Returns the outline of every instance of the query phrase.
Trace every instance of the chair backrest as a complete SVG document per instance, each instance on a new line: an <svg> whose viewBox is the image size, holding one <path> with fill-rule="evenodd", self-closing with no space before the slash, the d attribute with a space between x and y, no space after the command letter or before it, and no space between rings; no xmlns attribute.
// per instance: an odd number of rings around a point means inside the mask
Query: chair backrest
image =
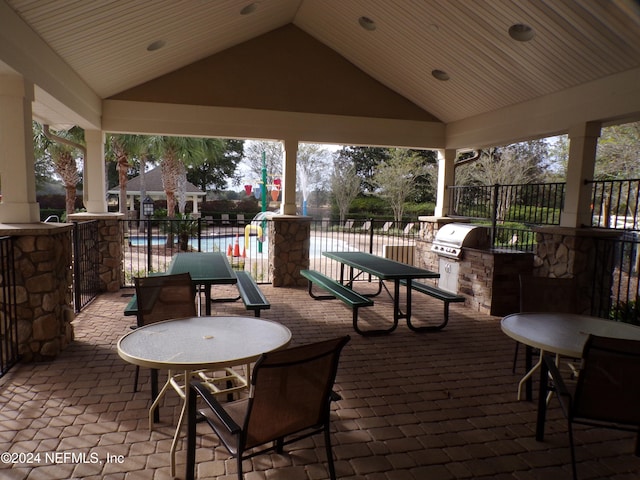
<svg viewBox="0 0 640 480"><path fill-rule="evenodd" d="M329 421L330 402L341 350L351 337L347 336L279 351L270 352L262 355L255 365L252 378L252 391L244 427L245 436L242 441L246 449L313 427L324 425Z"/></svg>
<svg viewBox="0 0 640 480"><path fill-rule="evenodd" d="M196 291L188 272L183 274L151 276L147 277L138 277L134 279L136 291L137 305L138 310L137 317L138 327L161 321L175 318L192 317L197 315L195 300Z"/></svg>
<svg viewBox="0 0 640 480"><path fill-rule="evenodd" d="M581 418L605 422L640 426L640 349L640 341L602 337L591 335L587 341L583 353L583 364L580 370L576 387L571 415L577 420Z"/></svg>
<svg viewBox="0 0 640 480"><path fill-rule="evenodd" d="M578 313L577 292L574 279L564 278L537 277L529 275L520 275L520 312L547 312Z"/></svg>

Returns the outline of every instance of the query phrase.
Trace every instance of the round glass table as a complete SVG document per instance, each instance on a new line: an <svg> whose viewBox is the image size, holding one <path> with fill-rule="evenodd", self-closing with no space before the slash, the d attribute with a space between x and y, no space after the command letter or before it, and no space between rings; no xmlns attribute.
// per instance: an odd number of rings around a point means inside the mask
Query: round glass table
<svg viewBox="0 0 640 480"><path fill-rule="evenodd" d="M185 388L191 378L208 378L205 371L214 371L225 370L228 375L222 378L235 380L235 387L219 389L210 383L215 394L226 393L245 388L250 384L250 364L259 358L260 354L284 347L291 341L291 331L286 327L276 322L254 317L218 316L206 317L176 319L160 322L135 329L121 338L117 345L118 354L127 362L143 367L168 371L168 380L152 403L149 412L149 426L153 428L153 414L163 396L169 388L173 388L183 399L183 405L171 448L171 475L175 475L175 449L184 419L189 388ZM231 367L244 366L244 376Z"/></svg>

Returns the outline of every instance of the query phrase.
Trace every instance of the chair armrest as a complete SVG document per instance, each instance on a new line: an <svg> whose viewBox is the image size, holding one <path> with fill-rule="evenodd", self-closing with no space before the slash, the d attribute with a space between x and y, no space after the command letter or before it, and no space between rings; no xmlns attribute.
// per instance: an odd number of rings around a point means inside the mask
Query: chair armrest
<svg viewBox="0 0 640 480"><path fill-rule="evenodd" d="M230 433L235 434L240 433L241 428L224 409L222 406L215 398L203 383L195 381L191 383L192 394L197 393L203 400L214 414Z"/></svg>
<svg viewBox="0 0 640 480"><path fill-rule="evenodd" d="M555 357L549 354L543 354L543 360L547 367L553 381L554 389L558 395L561 406L566 415L569 412L572 400L572 396L565 383L555 362Z"/></svg>

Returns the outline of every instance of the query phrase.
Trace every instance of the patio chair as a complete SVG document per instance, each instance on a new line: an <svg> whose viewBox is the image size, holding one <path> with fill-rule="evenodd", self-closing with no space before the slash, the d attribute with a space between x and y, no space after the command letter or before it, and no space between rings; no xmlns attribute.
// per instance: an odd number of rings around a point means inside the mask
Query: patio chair
<svg viewBox="0 0 640 480"><path fill-rule="evenodd" d="M221 215L221 225L229 225L230 223L230 217L228 213L224 213L222 214Z"/></svg>
<svg viewBox="0 0 640 480"><path fill-rule="evenodd" d="M274 450L279 453L283 453L283 446L319 433L324 433L324 441L331 480L336 478L330 439L330 402L339 398L333 390L341 350L349 340L349 335L315 343L263 354L255 364L251 381L251 396L247 398L222 405L215 400L205 385L192 381L188 407L187 462L186 479L193 480L195 471L195 443L197 417L199 413L213 429L229 453L236 458L238 479L243 480L242 462L251 457ZM197 399L201 397L208 408L197 412Z"/></svg>
<svg viewBox="0 0 640 480"><path fill-rule="evenodd" d="M635 455L640 457L640 384L637 380L640 376L640 341L593 336L587 339L583 353L582 367L573 391L568 388L557 367L553 356L545 355L544 360L552 377L553 389L557 395L562 409L567 419L571 456L573 479L577 480L577 474L573 430L573 423L636 432ZM542 384L541 397L546 389L546 384Z"/></svg>
<svg viewBox="0 0 640 480"><path fill-rule="evenodd" d="M349 230L353 228L354 226L355 220L353 219L347 219L343 227L345 230Z"/></svg>
<svg viewBox="0 0 640 480"><path fill-rule="evenodd" d="M566 278L536 277L531 275L520 275L519 279L520 285L520 312L550 312L575 313L578 311L577 300L577 292L574 279ZM514 374L516 369L520 343L516 342L513 360L512 371ZM527 351L526 363L529 367L531 363L532 349L528 346Z"/></svg>
<svg viewBox="0 0 640 480"><path fill-rule="evenodd" d="M382 232L384 233L388 233L391 228L392 227L394 222L388 221L386 222L385 222L381 229Z"/></svg>
<svg viewBox="0 0 640 480"><path fill-rule="evenodd" d="M177 318L198 316L195 300L196 290L189 273L170 275L160 275L144 277L138 277L134 278L137 301L137 327L147 325L161 321ZM137 387L139 375L139 368L137 365L134 381L134 391L137 391ZM157 381L157 371L152 371L152 381Z"/></svg>
<svg viewBox="0 0 640 480"><path fill-rule="evenodd" d="M363 231L367 231L367 232L371 230L372 222L370 221L365 221L361 227L359 228Z"/></svg>
<svg viewBox="0 0 640 480"><path fill-rule="evenodd" d="M237 214L236 217L238 226L244 226L245 224L245 218L244 214Z"/></svg>

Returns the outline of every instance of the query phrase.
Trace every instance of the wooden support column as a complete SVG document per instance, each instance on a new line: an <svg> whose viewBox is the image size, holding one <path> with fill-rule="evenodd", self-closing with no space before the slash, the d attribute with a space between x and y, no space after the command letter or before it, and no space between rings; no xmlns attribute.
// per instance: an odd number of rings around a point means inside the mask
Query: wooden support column
<svg viewBox="0 0 640 480"><path fill-rule="evenodd" d="M590 122L572 127L569 131L570 142L564 207L561 216L561 227L578 228L585 226L591 226L591 210L590 206L592 185L583 183L588 179L593 179L598 139L600 135L601 126L600 122Z"/></svg>
<svg viewBox="0 0 640 480"><path fill-rule="evenodd" d="M85 130L86 156L84 163L84 175L83 202L85 207L89 213L107 213L105 170L104 147L105 138L103 132L98 130Z"/></svg>
<svg viewBox="0 0 640 480"><path fill-rule="evenodd" d="M282 201L283 209L282 213L286 215L297 215L296 198L296 169L298 145L298 140L289 138L284 140L284 148L283 173L284 171L282 186L283 184Z"/></svg>
<svg viewBox="0 0 640 480"><path fill-rule="evenodd" d="M1 196L0 207L0 223L35 223L40 222L40 210L36 200L32 116L31 104L34 98L34 86L18 75L0 75L0 192Z"/></svg>
<svg viewBox="0 0 640 480"><path fill-rule="evenodd" d="M449 198L450 192L447 188L448 185L453 185L455 180L454 175L454 164L457 152L453 149L437 150L438 154L438 168L437 191L437 195L434 216L437 217L445 217L449 212L449 207L450 203Z"/></svg>

